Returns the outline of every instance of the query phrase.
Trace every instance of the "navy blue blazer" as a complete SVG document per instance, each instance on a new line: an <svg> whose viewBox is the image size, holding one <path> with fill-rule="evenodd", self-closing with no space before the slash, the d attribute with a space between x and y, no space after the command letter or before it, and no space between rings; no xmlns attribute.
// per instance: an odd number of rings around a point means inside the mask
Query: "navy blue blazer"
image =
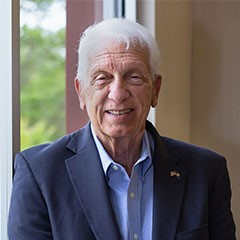
<svg viewBox="0 0 240 240"><path fill-rule="evenodd" d="M117 223L115 218L108 187L95 144L90 129L90 123L85 128L64 137L53 143L37 146L18 154L15 161L15 171L9 215L8 228L9 240L46 240L50 239L59 240L120 240L121 238ZM231 192L228 172L225 159L221 156L209 150L160 136L152 125L147 121L146 128L153 138L155 143L155 150L153 154L154 176L153 240L235 240L235 228L230 207Z"/></svg>

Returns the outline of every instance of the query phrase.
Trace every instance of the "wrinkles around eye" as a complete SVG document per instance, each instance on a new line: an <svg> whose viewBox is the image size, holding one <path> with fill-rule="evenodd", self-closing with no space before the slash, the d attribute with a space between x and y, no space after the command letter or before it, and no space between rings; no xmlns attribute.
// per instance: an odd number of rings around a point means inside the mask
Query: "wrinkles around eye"
<svg viewBox="0 0 240 240"><path fill-rule="evenodd" d="M126 81L130 84L136 85L140 85L144 84L147 80L147 78L140 74L136 73L132 73L126 76Z"/></svg>
<svg viewBox="0 0 240 240"><path fill-rule="evenodd" d="M114 78L114 76L105 72L101 72L92 76L92 78L91 85L96 88L99 89L100 89L111 83ZM137 86L142 85L149 80L149 79L142 74L135 72L129 72L125 74L122 76L122 80L131 85L135 85Z"/></svg>
<svg viewBox="0 0 240 240"><path fill-rule="evenodd" d="M107 85L111 80L110 78L105 77L101 76L103 77L98 77L92 80L91 83L92 86L98 89L100 89Z"/></svg>

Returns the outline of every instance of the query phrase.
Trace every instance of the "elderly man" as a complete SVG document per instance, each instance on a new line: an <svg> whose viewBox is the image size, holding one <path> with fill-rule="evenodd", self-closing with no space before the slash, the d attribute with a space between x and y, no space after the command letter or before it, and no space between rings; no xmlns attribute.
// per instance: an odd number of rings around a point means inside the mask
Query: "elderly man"
<svg viewBox="0 0 240 240"><path fill-rule="evenodd" d="M34 147L18 154L15 161L15 172L9 219L8 231L10 240L43 240L47 239L62 240L85 240L98 239L104 240L137 239L148 240L152 239L159 240L189 239L196 240L235 240L235 228L230 207L231 189L225 159L212 151L160 136L151 123L146 120L151 106L156 107L161 84L161 77L159 73L159 52L156 42L146 28L137 23L122 19L109 19L87 29L80 40L78 69L75 85L81 108L87 111L90 121L85 127L52 143Z"/></svg>

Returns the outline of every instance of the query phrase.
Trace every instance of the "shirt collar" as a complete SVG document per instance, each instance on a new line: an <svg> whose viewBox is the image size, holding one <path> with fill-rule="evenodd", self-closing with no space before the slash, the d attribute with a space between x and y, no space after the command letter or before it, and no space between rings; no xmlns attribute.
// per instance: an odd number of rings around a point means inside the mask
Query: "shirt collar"
<svg viewBox="0 0 240 240"><path fill-rule="evenodd" d="M151 150L153 150L153 140L150 134L149 135L145 129L142 141L142 146L140 158L138 160L135 164L134 166L146 160L148 161L148 164L144 164L145 166L143 171L146 172L149 167L152 163ZM112 164L116 164L106 151L98 138L95 133L93 127L91 123L91 131L100 156L100 158L103 168L105 174L107 174L107 171L110 165Z"/></svg>

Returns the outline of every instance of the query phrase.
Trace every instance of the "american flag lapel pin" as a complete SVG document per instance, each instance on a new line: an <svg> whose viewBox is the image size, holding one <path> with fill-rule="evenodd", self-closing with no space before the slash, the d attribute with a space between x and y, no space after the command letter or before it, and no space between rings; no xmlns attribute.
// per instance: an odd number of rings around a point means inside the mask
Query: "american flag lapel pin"
<svg viewBox="0 0 240 240"><path fill-rule="evenodd" d="M180 179L181 175L178 171L174 170L172 171L170 171L170 177L178 177L176 178Z"/></svg>

